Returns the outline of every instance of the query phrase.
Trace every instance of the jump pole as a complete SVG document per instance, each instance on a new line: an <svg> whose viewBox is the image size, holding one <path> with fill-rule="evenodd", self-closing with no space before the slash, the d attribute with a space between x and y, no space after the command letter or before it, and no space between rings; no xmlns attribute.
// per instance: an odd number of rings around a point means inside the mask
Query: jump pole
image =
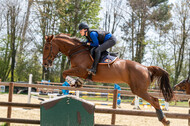
<svg viewBox="0 0 190 126"><path fill-rule="evenodd" d="M132 109L138 109L136 110L140 109L139 104L139 98L136 94L135 97L135 103L134 101L135 107Z"/></svg>
<svg viewBox="0 0 190 126"><path fill-rule="evenodd" d="M9 91L8 102L12 102L13 93L14 85L15 84L11 83L9 85ZM11 118L12 107L10 106L8 106L7 114L7 118ZM7 126L10 126L10 123L7 123Z"/></svg>
<svg viewBox="0 0 190 126"><path fill-rule="evenodd" d="M31 87L28 87L28 103L32 102L31 101ZM29 84L32 84L32 79L33 75L31 74L29 74Z"/></svg>
<svg viewBox="0 0 190 126"><path fill-rule="evenodd" d="M78 89L76 92L76 97L79 98L80 97L80 93Z"/></svg>
<svg viewBox="0 0 190 126"><path fill-rule="evenodd" d="M117 102L118 90L116 89L114 89L113 102L113 109L116 109L117 107ZM112 114L112 118L111 123L113 125L115 125L116 115L117 114Z"/></svg>
<svg viewBox="0 0 190 126"><path fill-rule="evenodd" d="M188 120L188 126L190 126L190 117ZM188 101L189 103L189 108L190 106L190 98ZM189 110L189 115L190 113L190 108Z"/></svg>

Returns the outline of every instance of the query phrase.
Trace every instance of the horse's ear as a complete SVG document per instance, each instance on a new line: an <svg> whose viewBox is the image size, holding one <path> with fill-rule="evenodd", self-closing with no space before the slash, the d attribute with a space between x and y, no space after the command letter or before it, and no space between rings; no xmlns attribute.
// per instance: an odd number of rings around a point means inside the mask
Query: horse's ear
<svg viewBox="0 0 190 126"><path fill-rule="evenodd" d="M46 41L48 38L48 36L45 36Z"/></svg>
<svg viewBox="0 0 190 126"><path fill-rule="evenodd" d="M189 82L190 76L190 75L188 75L187 82Z"/></svg>
<svg viewBox="0 0 190 126"><path fill-rule="evenodd" d="M54 37L54 35L51 35L50 38L51 41Z"/></svg>

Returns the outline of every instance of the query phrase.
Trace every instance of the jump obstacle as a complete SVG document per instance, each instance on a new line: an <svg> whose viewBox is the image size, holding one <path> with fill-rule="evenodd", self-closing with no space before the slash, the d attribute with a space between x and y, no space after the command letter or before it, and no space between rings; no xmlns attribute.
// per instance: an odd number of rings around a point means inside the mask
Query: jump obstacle
<svg viewBox="0 0 190 126"><path fill-rule="evenodd" d="M79 91L69 91L67 93L69 92L69 94L76 95L79 99L79 97L83 98L92 97L105 97L110 98L108 97L113 97L113 94L109 93L92 92ZM53 93L53 90L51 90L51 93L49 89L44 92L45 91L41 88L37 88L37 91L41 91L39 92L28 92L29 95L36 95L31 97L36 98L39 100L45 101L44 100L44 98L40 98L39 95L48 95L49 97L49 99L54 98L58 96L60 96L59 91L60 90L56 90L59 92ZM66 80L74 85L74 83L77 81L74 78L67 76ZM106 103L95 103L95 105L103 105L112 106L112 104ZM44 82L47 86L47 84L50 85L49 83L51 82L43 81L41 82L37 82L40 84L44 84ZM62 85L64 84L56 83L52 83L54 84ZM30 97L32 96L27 96Z"/></svg>
<svg viewBox="0 0 190 126"><path fill-rule="evenodd" d="M59 96L59 97L62 96L58 93L52 93L54 94L50 93L44 94L45 93L37 92L30 92L29 94L33 95L30 97L35 98L39 100L44 101L46 100L42 97L38 97L41 95L45 95L49 97L49 99L55 98ZM89 94L93 95L91 94L100 95L100 96L97 96L99 97L105 96L109 95L109 97L113 97L113 94L109 93L103 93L89 92L81 92L78 94ZM112 104L110 103L94 103L95 105L99 105L112 106ZM78 91L69 91L73 94L71 95L76 95L77 93L76 92ZM81 96L81 98L85 98L90 96ZM97 97L96 95L91 97Z"/></svg>
<svg viewBox="0 0 190 126"><path fill-rule="evenodd" d="M121 93L132 94L127 91L110 90L94 89L77 89L69 87L51 86L46 86L31 84L10 83L9 83L4 82L0 83L0 85L10 86L9 87L9 97L8 101L10 102L0 102L0 106L8 106L8 109L7 118L0 118L0 122L16 123L35 124L40 124L42 120L35 120L19 119L15 119L11 118L11 107L25 107L36 108L40 108L40 105L38 104L19 103L12 103L13 90L14 86L25 87L37 87L44 88L60 89L79 90L83 90L87 91L87 90L91 91L96 92L113 93L113 109L99 108L95 108L95 113L103 113L112 114L112 119L111 124L113 125L115 124L116 114L127 115L144 116L155 117L157 116L155 112L141 111L128 110L116 109L117 94L118 92ZM184 119L188 119L189 120L188 123L190 126L190 114L169 113L165 113L165 116L168 118ZM190 95L182 95L176 94L176 96L190 98ZM80 116L82 120L82 118L81 114L76 114L78 115L73 118L75 118L77 117L76 121L77 120L79 119L79 123L80 121ZM52 99L53 103L59 104L59 100ZM69 106L70 104L71 103L66 100L67 105ZM77 107L77 106L75 104L74 109L75 111ZM52 103L50 106L53 105ZM83 108L85 106L84 104ZM78 108L81 109L81 107ZM60 108L57 109L60 110ZM71 110L72 111L73 107ZM47 116L46 114L45 116ZM59 119L58 121L60 121Z"/></svg>
<svg viewBox="0 0 190 126"><path fill-rule="evenodd" d="M143 102L143 99L138 97L138 96L135 95L135 99L134 104L135 102L134 106L135 105L134 109L140 109L140 107L148 108L149 107L153 108L153 106L149 103L147 103ZM167 102L163 99L159 99L159 102L161 102L161 101L166 103L160 103L160 108L167 111L169 110L169 103Z"/></svg>

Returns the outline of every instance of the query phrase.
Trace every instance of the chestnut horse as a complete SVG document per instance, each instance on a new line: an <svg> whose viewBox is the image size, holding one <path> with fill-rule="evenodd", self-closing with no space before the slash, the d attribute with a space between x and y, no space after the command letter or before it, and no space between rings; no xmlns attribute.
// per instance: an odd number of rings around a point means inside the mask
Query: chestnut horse
<svg viewBox="0 0 190 126"><path fill-rule="evenodd" d="M160 107L158 99L148 94L147 90L150 84L154 79L158 79L160 89L164 97L167 102L172 100L174 94L172 89L169 83L169 76L167 72L161 68L156 66L151 66L147 67L136 62L128 60L125 60L117 58L111 65L105 64L99 64L98 66L96 75L92 77L92 81L96 82L113 83L125 83L129 85L133 94L137 95L145 100L151 104L156 110L157 115L159 120L165 125L169 125L170 122L166 119ZM92 65L93 61L90 54L88 47L82 45L82 43L78 39L62 34L60 34L55 37L53 36L45 36L46 42L43 49L43 64L46 68L52 65L53 61L59 52L63 53L65 55L70 59L71 63L71 68L63 72L63 77L70 76L75 76L86 79L88 76L87 68L88 70Z"/></svg>
<svg viewBox="0 0 190 126"><path fill-rule="evenodd" d="M187 79L184 80L174 86L174 89L177 90L185 90L186 92L186 94L190 94L190 74L187 78Z"/></svg>

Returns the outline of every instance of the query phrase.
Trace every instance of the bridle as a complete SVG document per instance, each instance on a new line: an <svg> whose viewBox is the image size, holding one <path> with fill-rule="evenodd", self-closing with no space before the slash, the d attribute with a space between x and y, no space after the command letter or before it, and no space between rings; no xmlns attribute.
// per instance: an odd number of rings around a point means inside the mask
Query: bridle
<svg viewBox="0 0 190 126"><path fill-rule="evenodd" d="M85 49L76 50L83 46L82 44L80 45L79 45L72 49L68 51L68 58L71 59L71 57L81 52L89 50L89 48L83 48ZM45 58L42 59L44 60L48 60L46 59L51 58L47 61L50 63L52 63L53 59L53 58L58 57L56 56L54 57L54 55L52 49L52 39L50 42L50 50L49 55Z"/></svg>
<svg viewBox="0 0 190 126"><path fill-rule="evenodd" d="M47 61L51 64L54 57L53 55L52 48L52 39L50 42L50 50L49 55L45 58L42 59L44 60L48 60L46 59L51 58Z"/></svg>

